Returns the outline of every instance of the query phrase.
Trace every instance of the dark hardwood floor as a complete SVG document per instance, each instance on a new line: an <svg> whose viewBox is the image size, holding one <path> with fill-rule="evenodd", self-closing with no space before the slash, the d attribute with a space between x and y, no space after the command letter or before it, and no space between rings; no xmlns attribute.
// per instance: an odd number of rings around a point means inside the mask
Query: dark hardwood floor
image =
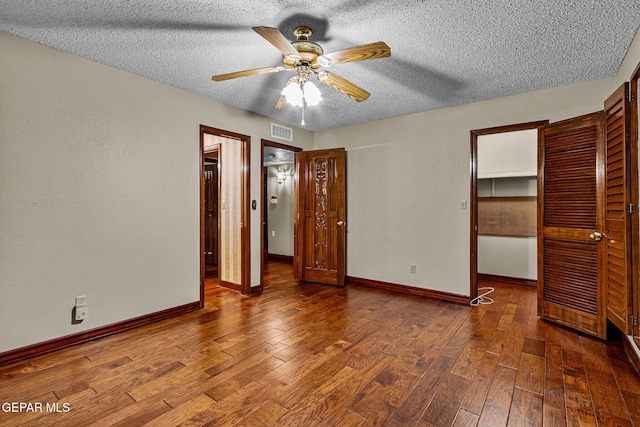
<svg viewBox="0 0 640 427"><path fill-rule="evenodd" d="M290 263L268 263L264 295L248 298L225 288L207 287L206 309L0 368L0 425L85 426L195 425L222 426L493 426L629 426L640 426L640 383L619 342L604 342L537 319L535 287L495 284L494 303L473 308L428 298L357 286L342 288L292 283ZM42 411L10 412L12 402L43 403ZM59 412L47 412L46 403L57 403Z"/></svg>

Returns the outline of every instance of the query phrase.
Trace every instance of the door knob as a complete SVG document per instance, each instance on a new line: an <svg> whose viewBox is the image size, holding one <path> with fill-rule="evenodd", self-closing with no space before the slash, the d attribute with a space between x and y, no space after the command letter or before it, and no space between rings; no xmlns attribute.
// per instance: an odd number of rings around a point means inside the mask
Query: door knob
<svg viewBox="0 0 640 427"><path fill-rule="evenodd" d="M590 234L589 237L591 240L598 241L602 240L603 234L599 232L594 232Z"/></svg>
<svg viewBox="0 0 640 427"><path fill-rule="evenodd" d="M342 221L337 221L337 226L341 227L342 226L344 225L344 222Z"/></svg>

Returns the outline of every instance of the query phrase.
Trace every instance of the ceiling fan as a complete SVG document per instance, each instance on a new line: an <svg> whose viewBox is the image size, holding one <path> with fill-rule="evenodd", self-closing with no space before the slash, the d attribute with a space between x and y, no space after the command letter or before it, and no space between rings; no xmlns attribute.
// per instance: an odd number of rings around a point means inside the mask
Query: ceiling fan
<svg viewBox="0 0 640 427"><path fill-rule="evenodd" d="M212 80L217 82L242 77L267 73L274 73L287 70L297 73L287 83L277 103L275 108L284 108L287 103L303 107L303 126L304 124L304 105L316 105L322 98L320 92L309 79L314 75L323 83L339 91L357 102L362 102L369 97L370 93L339 76L322 69L337 64L388 57L391 55L391 49L383 42L379 42L357 46L325 54L322 47L316 43L309 41L312 32L310 28L303 26L297 27L293 32L297 40L291 43L279 30L275 28L261 26L252 28L283 54L282 65L248 70L213 76Z"/></svg>

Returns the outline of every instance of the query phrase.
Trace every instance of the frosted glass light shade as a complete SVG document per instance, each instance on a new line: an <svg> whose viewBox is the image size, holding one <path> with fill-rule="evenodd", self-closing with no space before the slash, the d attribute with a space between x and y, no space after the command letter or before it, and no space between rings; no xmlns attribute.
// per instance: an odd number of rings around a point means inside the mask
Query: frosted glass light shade
<svg viewBox="0 0 640 427"><path fill-rule="evenodd" d="M283 90L281 94L285 96L287 103L296 106L301 107L303 104L303 93L300 85L296 82L289 81Z"/></svg>
<svg viewBox="0 0 640 427"><path fill-rule="evenodd" d="M308 106L313 106L318 104L322 99L321 93L317 87L310 81L307 81L303 87L304 98Z"/></svg>
<svg viewBox="0 0 640 427"><path fill-rule="evenodd" d="M297 82L293 80L289 80L281 93L285 98L287 103L294 106L302 107L304 101L307 106L313 106L318 104L322 99L320 90L310 81L306 81L302 86Z"/></svg>

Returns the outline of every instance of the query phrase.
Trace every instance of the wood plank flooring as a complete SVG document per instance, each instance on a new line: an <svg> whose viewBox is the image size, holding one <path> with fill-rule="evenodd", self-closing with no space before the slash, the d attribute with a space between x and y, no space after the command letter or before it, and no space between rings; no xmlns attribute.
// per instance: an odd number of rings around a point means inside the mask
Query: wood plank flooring
<svg viewBox="0 0 640 427"><path fill-rule="evenodd" d="M0 368L0 426L178 426L494 426L640 426L640 383L619 342L604 342L540 320L536 315L535 288L495 283L494 303L474 308L432 299L357 286L342 288L292 282L290 264L271 262L267 268L265 292L260 297L246 297L225 288L207 287L204 310ZM11 412L11 403L43 404L42 411Z"/></svg>

